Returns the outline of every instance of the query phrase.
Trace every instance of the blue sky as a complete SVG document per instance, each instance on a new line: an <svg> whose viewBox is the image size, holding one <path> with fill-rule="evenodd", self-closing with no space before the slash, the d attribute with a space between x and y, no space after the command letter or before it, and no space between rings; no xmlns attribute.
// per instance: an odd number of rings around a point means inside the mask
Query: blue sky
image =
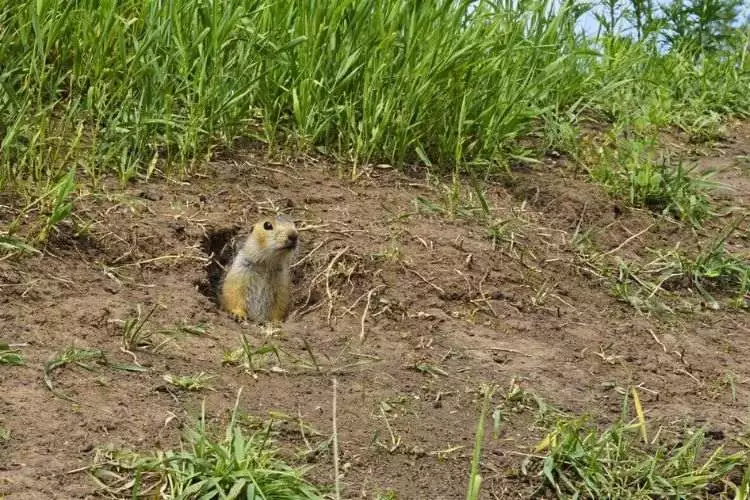
<svg viewBox="0 0 750 500"><path fill-rule="evenodd" d="M592 12L587 12L581 20L581 26L588 34L595 34L599 26ZM750 16L750 0L745 0L744 4L741 10L740 19L744 19L747 20ZM655 0L654 3L657 7L671 3L669 0ZM627 26L624 22L621 27L621 28ZM600 10L600 8L596 8L593 10Z"/></svg>

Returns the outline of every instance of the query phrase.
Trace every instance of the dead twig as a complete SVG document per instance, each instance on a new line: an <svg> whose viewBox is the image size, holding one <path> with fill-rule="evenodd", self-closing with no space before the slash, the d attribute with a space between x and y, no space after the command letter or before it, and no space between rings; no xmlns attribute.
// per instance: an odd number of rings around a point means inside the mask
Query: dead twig
<svg viewBox="0 0 750 500"><path fill-rule="evenodd" d="M685 369L681 369L677 370L677 373L682 373L689 376L692 379L700 386L703 386L703 383L696 377L691 373Z"/></svg>
<svg viewBox="0 0 750 500"><path fill-rule="evenodd" d="M618 246L602 254L604 256L610 255L618 251L630 242L635 239L642 235L652 228L655 224L650 224L649 226L642 230L636 233L629 237Z"/></svg>
<svg viewBox="0 0 750 500"><path fill-rule="evenodd" d="M245 164L250 167L256 169L263 170L276 173L281 174L296 180L302 180L302 177L299 177L292 174L283 170L267 167L261 166L256 164L252 165L246 161Z"/></svg>
<svg viewBox="0 0 750 500"><path fill-rule="evenodd" d="M414 274L418 277L424 282L432 287L439 292L444 295L446 294L445 290L430 281L414 269L408 267L401 263L401 267L405 270Z"/></svg>
<svg viewBox="0 0 750 500"><path fill-rule="evenodd" d="M330 277L333 267L338 260L351 248L347 246L337 253L327 266L325 273L325 278L326 292L329 302L329 308L327 316L327 324L330 329L331 326L331 318L333 310L334 305L334 301L330 286Z"/></svg>
<svg viewBox="0 0 750 500"><path fill-rule="evenodd" d="M324 270L314 276L309 285L305 302L297 309L292 314L292 316L302 316L320 307L320 303L309 308L307 308L312 296L313 289L321 278L324 276L328 279L331 268L335 263L349 248L348 245L338 253L331 261ZM327 293L330 293L330 287L328 281L326 282Z"/></svg>
<svg viewBox="0 0 750 500"><path fill-rule="evenodd" d="M533 356L524 352L508 348L496 347L489 347L488 350L492 351L496 351L507 352L516 354L531 358Z"/></svg>
<svg viewBox="0 0 750 500"><path fill-rule="evenodd" d="M667 349L665 345L662 343L653 330L650 329L648 330L655 342L661 346L663 350L664 353L667 353Z"/></svg>
<svg viewBox="0 0 750 500"><path fill-rule="evenodd" d="M321 372L320 365L319 365L306 337L304 336L302 337L305 348L305 349L308 353L315 367L317 372L319 373Z"/></svg>
<svg viewBox="0 0 750 500"><path fill-rule="evenodd" d="M336 241L336 238L330 238L321 242L317 245L309 252L303 257L299 260L290 266L291 269L295 268L303 263L307 260L316 252L326 244L332 241Z"/></svg>
<svg viewBox="0 0 750 500"><path fill-rule="evenodd" d="M179 254L174 255L165 255L157 257L145 259L130 263L123 264L113 267L129 267L133 266L138 267L142 265L168 259L186 259L199 261L204 262L210 262L209 258Z"/></svg>
<svg viewBox="0 0 750 500"><path fill-rule="evenodd" d="M488 269L480 280L478 285L478 289L481 297L484 302L488 307L492 313L497 319L498 315L490 301L486 296L483 290L483 284L491 272L491 269Z"/></svg>
<svg viewBox="0 0 750 500"><path fill-rule="evenodd" d="M371 301L372 295L385 286L386 285L380 285L370 290L367 294L367 299L365 308L361 318L360 342L363 342L365 338L365 321L370 308Z"/></svg>

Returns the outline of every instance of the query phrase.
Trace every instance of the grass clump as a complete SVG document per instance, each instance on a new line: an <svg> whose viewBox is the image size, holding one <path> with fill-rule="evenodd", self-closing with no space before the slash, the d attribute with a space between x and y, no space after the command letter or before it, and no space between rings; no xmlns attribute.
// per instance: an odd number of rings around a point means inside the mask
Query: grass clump
<svg viewBox="0 0 750 500"><path fill-rule="evenodd" d="M212 389L208 382L216 377L202 372L195 375L187 375L181 376L169 374L165 374L163 378L166 382L180 389L191 391L197 391L205 389Z"/></svg>
<svg viewBox="0 0 750 500"><path fill-rule="evenodd" d="M136 316L125 319L122 324L123 332L122 343L125 350L134 350L143 347L156 347L153 341L153 332L144 328L146 324L158 307L158 305L154 305L142 318L142 310L140 304L136 308Z"/></svg>
<svg viewBox="0 0 750 500"><path fill-rule="evenodd" d="M65 176L72 164L96 183L102 175L114 174L124 182L168 170L189 171L217 148L231 147L238 138L262 139L273 146L312 147L361 163L379 159L390 163L421 162L427 165L481 167L506 161L517 139L540 129L564 131L591 117L608 122L624 122L645 129L674 124L699 130L719 116L750 114L748 32L739 26L719 44L689 45L673 35L665 45L666 29L655 28L634 39L612 25L594 35L581 32L580 20L594 4L540 0L514 2L431 0L417 4L394 0L375 2L368 0L301 2L225 0L155 2L132 0L113 2L46 0L29 5L7 3L0 10L0 81L4 93L0 98L0 184L25 194ZM649 5L651 18L658 18L658 7ZM623 2L606 2L619 12Z"/></svg>
<svg viewBox="0 0 750 500"><path fill-rule="evenodd" d="M48 361L44 365L43 379L46 387L56 396L71 402L78 404L76 400L56 388L53 383L53 376L55 372L71 365L93 372L97 365L104 366L116 370L130 372L142 372L148 369L136 364L109 362L104 351L97 349L78 348L71 346Z"/></svg>
<svg viewBox="0 0 750 500"><path fill-rule="evenodd" d="M587 162L591 165L589 172L593 180L602 184L613 195L626 198L632 206L648 209L657 213L672 216L698 227L711 213L709 194L713 186L710 181L711 173L696 175L679 161L665 155L656 160L653 150L653 146L645 142L634 140L627 141L621 140L610 146L599 147L594 159Z"/></svg>
<svg viewBox="0 0 750 500"><path fill-rule="evenodd" d="M750 465L747 452L725 453L721 447L712 452L706 448L704 431L700 430L688 434L676 444L657 443L655 438L650 444L645 437L645 421L638 419L632 423L624 412L621 420L602 431L591 425L586 418L561 419L536 451L546 451L546 456L539 460L542 489L552 492L559 498L617 499L626 498L636 499L667 498L696 499L708 498L747 498L750 476L745 472Z"/></svg>
<svg viewBox="0 0 750 500"><path fill-rule="evenodd" d="M707 249L701 252L693 259L680 259L680 268L685 275L689 276L690 280L703 295L715 302L708 292L706 284L713 288L726 289L735 292L737 305L743 307L748 306L747 302L750 298L750 254L740 255L728 252L726 248L726 241L737 229L743 219L739 219L734 223L730 224L727 230L713 241Z"/></svg>
<svg viewBox="0 0 750 500"><path fill-rule="evenodd" d="M654 259L645 263L631 263L618 259L617 276L614 283L616 295L626 301L639 308L670 310L667 304L654 303L654 299L659 295L670 294L675 296L680 292L690 294L697 293L711 309L719 309L720 305L714 295L720 294L731 296L730 305L741 308L750 307L750 260L747 255L730 252L726 247L727 239L735 232L742 220L740 217L703 249L691 256L682 252L676 247L669 251L657 251Z"/></svg>
<svg viewBox="0 0 750 500"><path fill-rule="evenodd" d="M260 500L315 500L325 498L321 492L304 478L305 469L292 467L280 459L271 439L271 425L249 436L245 434L236 419L240 393L223 437L214 437L207 428L204 403L198 425L186 433L181 450L171 450L150 455L140 455L135 453L106 451L99 453L91 473L95 481L106 491L119 496L180 499L195 498L214 498Z"/></svg>
<svg viewBox="0 0 750 500"><path fill-rule="evenodd" d="M18 365L24 365L24 358L20 351L11 347L9 344L0 342L0 364L17 366Z"/></svg>
<svg viewBox="0 0 750 500"><path fill-rule="evenodd" d="M480 473L480 463L482 443L484 438L485 428L485 417L495 389L492 385L487 387L482 387L481 392L483 396L483 400L475 435L475 443L472 455L470 475L467 489L466 500L478 500L482 481L482 477Z"/></svg>

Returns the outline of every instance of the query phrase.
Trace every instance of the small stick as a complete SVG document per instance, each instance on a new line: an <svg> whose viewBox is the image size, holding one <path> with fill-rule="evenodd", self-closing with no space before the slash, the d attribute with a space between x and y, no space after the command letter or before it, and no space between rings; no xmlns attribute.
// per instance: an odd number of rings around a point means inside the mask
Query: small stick
<svg viewBox="0 0 750 500"><path fill-rule="evenodd" d="M699 386L703 386L703 383L696 377L688 371L684 369L677 370L678 373L683 373L687 375L695 381Z"/></svg>
<svg viewBox="0 0 750 500"><path fill-rule="evenodd" d="M301 411L298 408L298 422L300 430L300 433L308 449L308 453L312 452L314 451L312 447L307 439L305 435L304 428L304 423L302 417Z"/></svg>
<svg viewBox="0 0 750 500"><path fill-rule="evenodd" d="M65 474L73 474L81 472L90 470L94 467L96 467L93 465L89 465L81 467L71 470L65 472Z"/></svg>
<svg viewBox="0 0 750 500"><path fill-rule="evenodd" d="M662 348L665 353L667 353L667 349L665 345L661 342L654 332L653 330L649 329L649 332L657 344L659 344Z"/></svg>
<svg viewBox="0 0 750 500"><path fill-rule="evenodd" d="M140 260L135 262L123 264L115 267L121 267L140 266L144 264L151 263L167 259L187 259L200 261L205 262L209 262L211 259L202 257L178 254L176 255L165 255L157 257Z"/></svg>
<svg viewBox="0 0 750 500"><path fill-rule="evenodd" d="M492 313L497 319L498 315L491 303L487 298L483 290L482 286L484 282L489 275L492 269L488 269L479 282L478 287L481 297Z"/></svg>
<svg viewBox="0 0 750 500"><path fill-rule="evenodd" d="M301 226L297 229L300 231L313 230L322 228L330 226L330 224L320 224L318 225L309 225Z"/></svg>
<svg viewBox="0 0 750 500"><path fill-rule="evenodd" d="M532 357L532 356L526 353L516 350L507 348L495 347L489 347L488 350L495 351L499 351L512 353L521 355L527 357Z"/></svg>
<svg viewBox="0 0 750 500"><path fill-rule="evenodd" d="M338 443L337 420L337 379L333 376L333 390L332 413L333 446L334 462L335 484L335 496L336 500L340 500L340 487L339 464L339 450Z"/></svg>
<svg viewBox="0 0 750 500"><path fill-rule="evenodd" d="M317 251L323 246L329 242L334 241L334 238L330 238L325 240L320 243L309 252L301 259L295 263L290 266L290 268L294 268L300 265L308 259Z"/></svg>
<svg viewBox="0 0 750 500"><path fill-rule="evenodd" d="M305 348L310 356L312 360L317 372L320 373L320 366L317 361L316 357L315 357L311 348L305 336L302 337Z"/></svg>
<svg viewBox="0 0 750 500"><path fill-rule="evenodd" d="M129 350L124 347L120 347L121 352L128 354L128 355L132 356L135 365L140 366L142 366L138 361L137 357L133 352Z"/></svg>
<svg viewBox="0 0 750 500"><path fill-rule="evenodd" d="M344 314L353 314L352 311L361 300L366 297L369 292L366 291L357 298L352 305L347 308L344 310Z"/></svg>
<svg viewBox="0 0 750 500"><path fill-rule="evenodd" d="M349 246L347 246L336 254L327 267L325 274L326 293L328 297L329 301L329 309L327 317L327 324L330 328L331 324L331 317L333 309L333 296L330 287L330 273L333 267L333 266L342 255L349 250Z"/></svg>
<svg viewBox="0 0 750 500"><path fill-rule="evenodd" d="M322 307L323 303L324 302L319 302L305 309L300 308L294 311L293 316L302 318L301 317L306 315Z"/></svg>
<svg viewBox="0 0 750 500"><path fill-rule="evenodd" d="M284 175L296 180L302 180L302 177L300 177L293 175L288 172L278 169L268 167L264 167L259 165L252 165L251 166L249 162L245 162L246 165L256 169L264 170Z"/></svg>
<svg viewBox="0 0 750 500"><path fill-rule="evenodd" d="M324 233L337 234L347 235L353 233L369 233L369 231L368 230L358 229L342 229L336 230L332 229L330 230L319 230L318 232Z"/></svg>
<svg viewBox="0 0 750 500"><path fill-rule="evenodd" d="M586 201L583 206L582 210L577 223L576 228L573 235L571 239L572 243L576 238L580 231L583 221L585 213L587 208L588 202Z"/></svg>
<svg viewBox="0 0 750 500"><path fill-rule="evenodd" d="M619 245L613 249L606 252L602 255L604 256L612 254L616 252L633 240L645 233L652 228L655 224L650 224L649 226L635 234L629 237Z"/></svg>
<svg viewBox="0 0 750 500"><path fill-rule="evenodd" d="M361 318L360 341L364 342L365 336L365 323L366 317L370 308L371 300L373 294L381 288L386 285L380 285L370 290L367 294L367 300L365 308Z"/></svg>
<svg viewBox="0 0 750 500"><path fill-rule="evenodd" d="M381 404L380 409L381 415L383 416L386 426L391 438L391 443L392 447L388 450L392 453L397 449L401 442L400 436L397 438L394 434L384 410Z"/></svg>
<svg viewBox="0 0 750 500"><path fill-rule="evenodd" d="M445 290L444 290L427 279L425 277L415 270L405 266L404 264L401 264L401 267L406 270L414 274L420 278L423 281L444 295L446 294Z"/></svg>

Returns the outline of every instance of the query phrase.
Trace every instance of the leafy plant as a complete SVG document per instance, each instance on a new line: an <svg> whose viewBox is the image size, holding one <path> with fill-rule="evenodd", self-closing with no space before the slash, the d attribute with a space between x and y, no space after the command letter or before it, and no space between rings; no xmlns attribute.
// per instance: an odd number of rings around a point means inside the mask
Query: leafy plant
<svg viewBox="0 0 750 500"><path fill-rule="evenodd" d="M304 478L304 469L292 467L278 458L278 452L273 446L270 422L264 430L248 435L244 433L236 418L241 390L222 438L211 434L206 424L205 401L198 424L187 432L180 450L161 451L145 456L125 451L99 450L91 473L93 478L107 491L121 494L127 491L133 499L146 496L162 495L167 498L218 498L258 500L322 500L323 494Z"/></svg>
<svg viewBox="0 0 750 500"><path fill-rule="evenodd" d="M539 445L536 452L545 451L546 455L538 461L543 484L560 499L570 497L595 499L638 498L671 498L702 499L708 494L715 498L746 498L749 493L747 475L742 479L731 473L746 471L749 464L746 451L728 454L720 448L710 451L706 449L703 430L689 432L677 444L645 442L645 422L641 412L635 421L630 421L626 411L629 400L625 398L621 420L601 431L590 425L586 418L563 418Z"/></svg>
<svg viewBox="0 0 750 500"><path fill-rule="evenodd" d="M637 141L616 141L614 147L600 147L597 156L589 170L593 179L601 183L614 195L626 197L632 206L647 208L661 214L671 215L699 227L710 214L710 205L708 195L713 186L710 181L711 173L696 176L679 161L674 161L666 155L659 162L653 159L652 147Z"/></svg>
<svg viewBox="0 0 750 500"><path fill-rule="evenodd" d="M216 377L202 372L196 375L177 376L169 374L164 374L163 379L170 384L181 389L192 391L198 391L207 388L211 388L207 382Z"/></svg>
<svg viewBox="0 0 750 500"><path fill-rule="evenodd" d="M19 350L10 347L9 344L0 342L0 364L11 365L20 365L24 364L24 359L22 355Z"/></svg>

